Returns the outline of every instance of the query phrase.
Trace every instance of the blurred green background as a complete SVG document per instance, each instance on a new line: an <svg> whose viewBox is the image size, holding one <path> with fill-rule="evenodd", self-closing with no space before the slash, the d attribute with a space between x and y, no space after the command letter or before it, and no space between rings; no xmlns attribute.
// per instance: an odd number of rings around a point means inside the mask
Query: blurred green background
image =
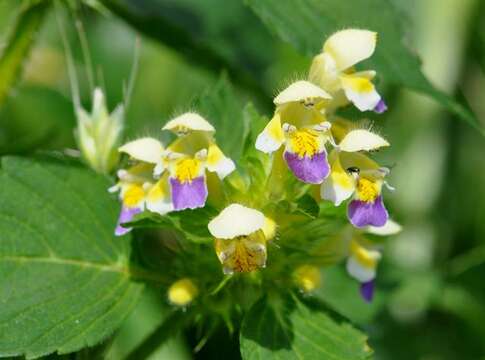
<svg viewBox="0 0 485 360"><path fill-rule="evenodd" d="M376 119L375 127L391 142L392 147L376 157L393 169L390 181L397 191L387 196L393 217L404 225L404 232L385 243L384 261L379 270L379 294L373 305L366 305L354 298L345 298L351 292L335 280L344 277L342 267L327 271L321 295L368 332L377 359L485 359L485 142L483 136L427 97L380 82L380 86L391 110ZM146 5L149 37L138 33L126 23L103 8L98 12L88 7L75 8L74 15L57 11L72 47L81 84L84 105L90 108L90 93L81 48L74 21L81 20L85 28L97 83L105 89L111 109L123 99L123 84L129 79L137 35L141 40L139 70L127 119L126 139L148 134L159 136L162 124L175 113L190 109L192 100L226 72L242 100L254 102L261 112L269 116L272 112L271 97L291 80L304 75L310 61L270 34L257 17L239 1L203 0L173 0L130 2ZM404 19L408 45L420 55L424 73L436 87L468 103L485 127L485 2L477 0L392 0ZM73 129L75 125L64 52L54 11L50 11L45 18L19 83L0 107L0 154L28 154L42 150L61 150L75 147ZM134 348L162 320L165 301L161 294L147 295L113 340L108 356L113 359L119 359ZM176 359L203 358L205 349L194 355L192 342L178 338L163 345L150 359ZM5 0L0 3L0 44L4 47L18 7L18 0ZM243 69L239 72L218 65L217 61L209 61L213 55ZM192 53L189 46L196 46L200 51ZM185 30L178 33L173 24ZM206 349L215 346L210 339Z"/></svg>

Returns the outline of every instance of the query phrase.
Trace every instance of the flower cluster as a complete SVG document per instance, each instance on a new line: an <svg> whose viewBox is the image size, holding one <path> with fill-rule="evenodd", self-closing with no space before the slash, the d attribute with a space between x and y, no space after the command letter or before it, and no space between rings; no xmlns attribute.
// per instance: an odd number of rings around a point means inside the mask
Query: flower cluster
<svg viewBox="0 0 485 360"><path fill-rule="evenodd" d="M234 161L227 157L216 143L214 127L198 113L186 113L167 122L162 130L174 133L176 138L167 148L154 138L143 138L132 141L120 147L118 151L130 155L131 166L118 171L118 183L110 190L119 192L122 208L116 230L116 235L123 235L131 229L125 225L137 214L146 210L163 215L173 212L204 207L211 192L217 196L217 188L229 188L224 199L219 202L219 215L207 220L207 227L214 240L215 252L225 274L251 272L265 267L268 259L268 244L292 226L292 221L301 222L301 217L288 213L303 196L312 196L318 203L331 202L337 207L347 200L347 216L353 233L347 244L347 269L349 274L361 283L361 294L367 301L372 298L377 265L381 255L372 243L364 238L364 234L390 235L399 231L399 226L390 219L383 201L383 188L393 189L385 182L390 169L378 165L368 153L390 145L383 137L338 115L339 108L352 104L361 111L383 112L388 108L371 81L377 74L373 71L356 71L354 65L372 56L376 43L376 33L367 30L349 29L335 33L327 39L320 54L314 57L307 79L295 81L274 98L275 109L273 117L255 138L255 148L271 163L261 182L261 178L247 180L236 168ZM319 268L314 266L309 258L309 263L296 263L291 281L304 292L314 291L321 282ZM192 280L183 279L174 284L168 293L173 304L189 304L198 293L197 287ZM275 189L285 187L283 176L274 175L286 168L292 187L275 196ZM213 186L208 186L208 177L212 173L220 180ZM255 187L259 191L257 197L249 195ZM291 204L285 210L278 205L284 202Z"/></svg>
<svg viewBox="0 0 485 360"><path fill-rule="evenodd" d="M186 113L169 121L161 130L173 132L177 137L166 149L158 139L146 137L132 141L120 147L118 151L128 154L135 163L127 169L118 170L118 183L109 190L113 192L119 191L122 208L116 230L116 235L124 235L130 228L123 228L120 224L128 222L138 213L147 210L163 215L171 211L176 211L199 208L204 206L208 195L206 172L214 172L221 180L235 169L235 165L233 161L225 156L215 142L214 136L215 130L211 124L197 113Z"/></svg>

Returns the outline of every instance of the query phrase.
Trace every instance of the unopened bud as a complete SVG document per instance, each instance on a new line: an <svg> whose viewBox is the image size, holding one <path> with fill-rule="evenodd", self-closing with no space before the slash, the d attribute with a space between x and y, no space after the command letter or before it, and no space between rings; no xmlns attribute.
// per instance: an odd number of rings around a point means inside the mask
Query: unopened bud
<svg viewBox="0 0 485 360"><path fill-rule="evenodd" d="M91 168L100 173L109 173L117 166L119 156L117 149L120 144L123 127L124 117L124 106L121 104L110 114L107 109L104 95L101 89L97 88L94 92L93 99L93 108L90 114L80 106L76 108L77 125L76 136L79 148L85 160Z"/></svg>
<svg viewBox="0 0 485 360"><path fill-rule="evenodd" d="M190 304L198 294L198 290L194 283L188 278L184 278L177 281L171 285L168 291L168 298L170 302L174 305L181 306L186 306Z"/></svg>
<svg viewBox="0 0 485 360"><path fill-rule="evenodd" d="M299 289L305 293L309 293L315 290L320 287L321 283L321 276L320 269L315 266L309 265L302 265L295 270L294 274L294 278L295 282Z"/></svg>

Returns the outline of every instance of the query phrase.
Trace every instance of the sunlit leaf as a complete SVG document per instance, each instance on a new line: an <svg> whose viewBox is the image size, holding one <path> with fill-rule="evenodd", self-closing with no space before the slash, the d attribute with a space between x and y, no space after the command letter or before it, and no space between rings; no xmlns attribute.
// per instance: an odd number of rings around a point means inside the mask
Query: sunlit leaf
<svg viewBox="0 0 485 360"><path fill-rule="evenodd" d="M28 359L55 352L66 353L97 344L113 333L137 302L142 286L130 280L130 276L133 272L129 265L129 238L115 238L113 234L118 208L116 203L107 193L108 181L79 165L53 159L33 160L11 157L5 157L0 172L0 283L0 356L25 355Z"/></svg>
<svg viewBox="0 0 485 360"><path fill-rule="evenodd" d="M264 299L255 304L244 318L240 338L242 358L246 360L265 359L324 359L345 360L370 359L371 351L366 342L366 336L348 324L344 323L338 323L329 316L323 312L311 309L298 301L281 304L279 303L273 304Z"/></svg>

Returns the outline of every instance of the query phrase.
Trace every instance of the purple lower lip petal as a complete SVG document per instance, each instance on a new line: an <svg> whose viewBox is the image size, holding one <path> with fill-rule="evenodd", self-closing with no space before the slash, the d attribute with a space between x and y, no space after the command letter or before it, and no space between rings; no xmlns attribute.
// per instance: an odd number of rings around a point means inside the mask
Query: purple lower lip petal
<svg viewBox="0 0 485 360"><path fill-rule="evenodd" d="M171 191L174 210L178 211L186 209L192 209L199 208L204 206L208 195L207 185L204 176L200 176L190 181L182 183L177 178L170 178Z"/></svg>
<svg viewBox="0 0 485 360"><path fill-rule="evenodd" d="M383 202L382 195L380 195L372 202L366 202L358 200L354 200L349 204L348 211L348 217L350 221L355 227L360 228L370 225L378 227L384 226L387 221L389 216L387 211L384 206Z"/></svg>
<svg viewBox="0 0 485 360"><path fill-rule="evenodd" d="M311 156L300 157L296 154L285 152L284 157L289 168L298 179L306 183L313 184L321 184L325 178L329 175L330 169L325 151Z"/></svg>
<svg viewBox="0 0 485 360"><path fill-rule="evenodd" d="M386 104L384 100L382 98L377 104L374 109L374 113L375 112L379 114L384 113L388 109Z"/></svg>
<svg viewBox="0 0 485 360"><path fill-rule="evenodd" d="M121 210L117 224L115 230L115 235L117 236L121 236L131 231L131 228L126 228L121 226L121 224L126 223L132 220L135 215L141 212L141 209L136 207L132 208L127 207L123 206Z"/></svg>
<svg viewBox="0 0 485 360"><path fill-rule="evenodd" d="M372 280L361 284L360 289L360 293L362 297L366 302L370 303L372 300L374 295L374 291L375 287L374 280Z"/></svg>

